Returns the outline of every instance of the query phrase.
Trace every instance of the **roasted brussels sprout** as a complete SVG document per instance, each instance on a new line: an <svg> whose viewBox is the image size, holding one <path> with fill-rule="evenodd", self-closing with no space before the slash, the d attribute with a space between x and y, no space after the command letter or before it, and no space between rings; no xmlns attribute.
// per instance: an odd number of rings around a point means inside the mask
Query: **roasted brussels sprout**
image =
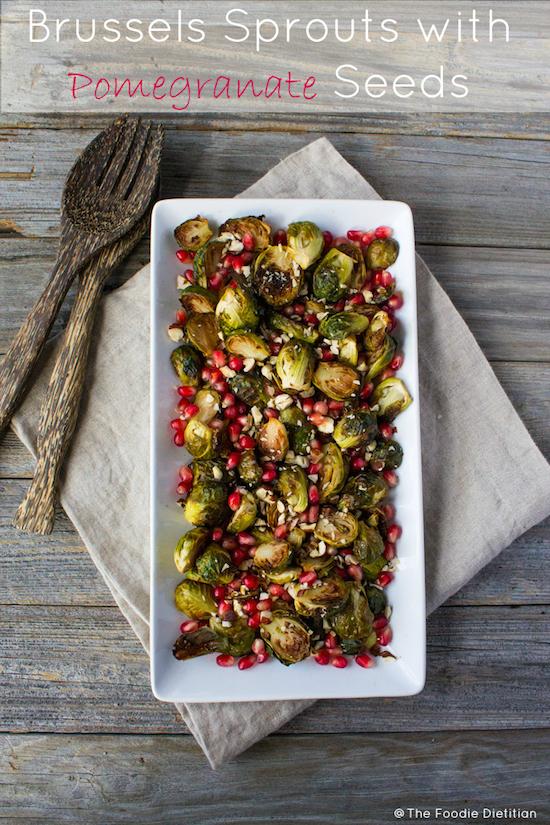
<svg viewBox="0 0 550 825"><path fill-rule="evenodd" d="M338 422L334 430L333 437L339 447L343 450L354 448L367 443L377 436L378 430L377 421L375 415L368 410L358 409L347 413Z"/></svg>
<svg viewBox="0 0 550 825"><path fill-rule="evenodd" d="M174 559L175 565L179 573L183 574L192 568L198 556L207 545L210 535L210 531L203 528L193 528L181 537L178 542L174 551Z"/></svg>
<svg viewBox="0 0 550 825"><path fill-rule="evenodd" d="M319 611L323 615L344 605L348 598L350 584L334 574L316 581L313 586L300 590L295 599L295 607L298 613L304 616L311 616Z"/></svg>
<svg viewBox="0 0 550 825"><path fill-rule="evenodd" d="M260 628L261 637L277 659L285 665L294 664L308 657L310 653L310 632L303 622L290 612L277 610L272 613L271 621L267 624L262 624Z"/></svg>
<svg viewBox="0 0 550 825"><path fill-rule="evenodd" d="M375 239L368 246L366 254L366 264L369 270L384 270L389 268L397 259L399 252L399 244L391 237L386 239Z"/></svg>
<svg viewBox="0 0 550 825"><path fill-rule="evenodd" d="M254 250L264 250L270 244L271 227L261 217L247 216L225 221L220 228L219 235L229 234L240 240L246 235L250 235L254 241Z"/></svg>
<svg viewBox="0 0 550 825"><path fill-rule="evenodd" d="M319 335L318 331L314 327L308 328L302 324L287 317L279 313L274 312L269 315L269 324L271 328L279 331L293 338L309 343L313 343L318 339Z"/></svg>
<svg viewBox="0 0 550 825"><path fill-rule="evenodd" d="M316 297L332 303L337 301L345 295L351 283L354 269L354 259L335 248L331 248L326 254L316 268L313 274L312 290Z"/></svg>
<svg viewBox="0 0 550 825"><path fill-rule="evenodd" d="M193 471L193 481L195 485L204 484L213 482L226 484L229 478L225 463L222 459L209 459L207 460L194 460L191 466Z"/></svg>
<svg viewBox="0 0 550 825"><path fill-rule="evenodd" d="M366 593L370 609L375 616L384 613L387 603L385 594L383 590L373 585L367 587Z"/></svg>
<svg viewBox="0 0 550 825"><path fill-rule="evenodd" d="M238 508L234 513L227 527L228 531L233 533L237 533L245 531L254 524L257 514L256 498L250 492L244 492L241 497L241 502Z"/></svg>
<svg viewBox="0 0 550 825"><path fill-rule="evenodd" d="M310 445L315 433L315 428L310 423L300 426L292 427L290 431L290 441L293 451L298 455L307 455L310 451Z"/></svg>
<svg viewBox="0 0 550 825"><path fill-rule="evenodd" d="M205 356L210 356L214 350L218 348L219 344L219 338L218 334L219 330L215 314L211 313L195 313L188 318L185 329L188 341Z"/></svg>
<svg viewBox="0 0 550 825"><path fill-rule="evenodd" d="M171 352L171 363L181 384L188 386L198 386L200 378L202 363L201 358L194 348L186 344L183 344Z"/></svg>
<svg viewBox="0 0 550 825"><path fill-rule="evenodd" d="M366 376L367 380L370 381L388 367L394 357L396 349L396 341L389 335L385 335L384 340L380 348L369 354L367 359L368 369Z"/></svg>
<svg viewBox="0 0 550 825"><path fill-rule="evenodd" d="M375 507L387 496L388 490L387 485L382 477L372 472L366 472L350 478L345 487L339 502L339 509L344 510L370 509Z"/></svg>
<svg viewBox="0 0 550 825"><path fill-rule="evenodd" d="M351 335L341 340L339 347L339 360L343 363L353 367L357 367L359 354L358 349L357 340L355 336Z"/></svg>
<svg viewBox="0 0 550 825"><path fill-rule="evenodd" d="M237 331L228 336L225 342L227 350L233 354L242 356L244 358L252 358L257 361L264 361L270 354L270 350L264 339L254 333L245 331Z"/></svg>
<svg viewBox="0 0 550 825"><path fill-rule="evenodd" d="M228 584L234 577L235 571L230 554L217 543L211 542L206 548L196 561L193 569L188 572L188 579L204 582L210 584Z"/></svg>
<svg viewBox="0 0 550 825"><path fill-rule="evenodd" d="M217 300L216 295L203 287L192 285L180 291L180 303L188 313L213 313L215 309Z"/></svg>
<svg viewBox="0 0 550 825"><path fill-rule="evenodd" d="M195 274L197 284L203 288L207 287L209 278L215 273L224 253L224 243L217 240L210 240L202 246L196 253L193 262L193 267Z"/></svg>
<svg viewBox="0 0 550 825"><path fill-rule="evenodd" d="M206 619L217 611L217 605L213 596L213 590L211 586L205 583L185 579L176 587L174 596L176 608L191 618L199 620Z"/></svg>
<svg viewBox="0 0 550 825"><path fill-rule="evenodd" d="M181 248L191 252L195 252L211 238L213 234L207 219L199 215L196 218L187 220L175 228L174 233L176 241Z"/></svg>
<svg viewBox="0 0 550 825"><path fill-rule="evenodd" d="M228 513L226 485L214 483L194 484L185 504L184 514L187 521L196 526L207 527L215 527L225 522Z"/></svg>
<svg viewBox="0 0 550 825"><path fill-rule="evenodd" d="M247 450L242 452L240 462L237 469L239 476L243 483L249 486L255 486L260 482L262 475L262 469L258 463L255 454L253 450Z"/></svg>
<svg viewBox="0 0 550 825"><path fill-rule="evenodd" d="M268 396L264 388L264 383L261 378L253 373L239 373L229 379L229 384L232 392L241 400L250 406L265 406L268 400Z"/></svg>
<svg viewBox="0 0 550 825"><path fill-rule="evenodd" d="M361 249L356 246L352 243L345 243L338 245L337 249L352 258L354 262L353 273L350 284L355 289L360 290L363 286L367 277L365 262Z"/></svg>
<svg viewBox="0 0 550 825"><path fill-rule="evenodd" d="M380 350L384 343L386 336L392 329L392 320L390 315L384 310L380 310L375 313L371 319L370 324L365 335L365 346L368 353L373 354Z"/></svg>
<svg viewBox="0 0 550 825"><path fill-rule="evenodd" d="M257 545L254 551L254 564L261 570L271 573L279 571L283 569L289 565L292 555L291 547L288 542L274 540Z"/></svg>
<svg viewBox="0 0 550 825"><path fill-rule="evenodd" d="M254 330L259 322L259 317L253 296L247 289L240 285L234 286L228 285L221 293L215 312L220 328L226 336L238 330Z"/></svg>
<svg viewBox="0 0 550 825"><path fill-rule="evenodd" d="M372 628L373 615L366 597L358 586L352 585L348 599L341 609L327 616L328 622L331 628L338 636L345 652L352 653L357 653L366 648L370 647L376 643L376 635Z"/></svg>
<svg viewBox="0 0 550 825"><path fill-rule="evenodd" d="M353 546L353 552L368 579L374 580L378 575L387 562L384 556L384 541L377 528L360 521L359 528L359 532Z"/></svg>
<svg viewBox="0 0 550 825"><path fill-rule="evenodd" d="M285 426L277 418L271 418L261 426L258 435L258 445L262 454L267 456L271 461L282 461L289 449L289 443L288 434Z"/></svg>
<svg viewBox="0 0 550 825"><path fill-rule="evenodd" d="M360 334L366 330L369 325L369 320L367 316L354 312L349 311L330 315L321 321L319 328L320 334L325 338L333 340L340 340L352 335Z"/></svg>
<svg viewBox="0 0 550 825"><path fill-rule="evenodd" d="M353 543L358 534L359 526L357 519L351 513L339 511L327 507L322 511L315 527L314 534L317 539L335 547L346 547Z"/></svg>
<svg viewBox="0 0 550 825"><path fill-rule="evenodd" d="M327 362L319 361L313 377L313 384L326 395L333 400L343 400L357 393L360 387L359 373L352 367L337 361Z"/></svg>
<svg viewBox="0 0 550 825"><path fill-rule="evenodd" d="M345 483L348 471L348 467L340 449L334 442L329 442L323 448L323 455L319 475L318 487L320 495L320 501L324 502L332 496L341 491Z"/></svg>
<svg viewBox="0 0 550 825"><path fill-rule="evenodd" d="M198 420L205 424L209 424L220 411L221 407L221 401L220 394L214 390L209 388L205 388L198 391L192 402L199 408L199 412L195 416Z"/></svg>
<svg viewBox="0 0 550 825"><path fill-rule="evenodd" d="M322 232L316 224L310 221L302 221L289 224L287 231L288 245L292 249L295 258L302 268L306 269L314 263L320 256L324 247L324 238Z"/></svg>
<svg viewBox="0 0 550 825"><path fill-rule="evenodd" d="M184 435L184 441L186 449L196 458L203 459L211 458L216 454L217 433L210 427L195 416L190 419L187 424Z"/></svg>
<svg viewBox="0 0 550 825"><path fill-rule="evenodd" d="M282 498L292 509L296 513L302 513L308 506L308 480L306 474L303 469L296 465L285 465L281 470L278 480L278 490Z"/></svg>
<svg viewBox="0 0 550 825"><path fill-rule="evenodd" d="M210 653L224 653L239 657L249 652L254 638L254 630L248 626L245 619L235 619L228 628L224 626L218 617L213 616L209 621L209 626L199 628L198 630L181 634L174 646L173 652L175 657L180 660L185 660Z"/></svg>
<svg viewBox="0 0 550 825"><path fill-rule="evenodd" d="M289 247L280 246L269 246L259 254L254 263L253 276L253 282L258 292L264 301L270 305L276 307L285 305L293 301L298 296L302 283L302 270Z"/></svg>
<svg viewBox="0 0 550 825"><path fill-rule="evenodd" d="M300 392L310 388L315 360L313 352L308 344L294 340L284 345L277 356L276 370L282 390L294 392Z"/></svg>
<svg viewBox="0 0 550 825"><path fill-rule="evenodd" d="M372 397L372 403L378 405L378 414L383 417L389 420L393 420L398 414L402 412L412 403L412 399L402 380L396 377L389 377L378 384L375 388Z"/></svg>
<svg viewBox="0 0 550 825"><path fill-rule="evenodd" d="M401 445L396 441L392 439L388 439L388 440L378 443L372 455L372 459L383 462L385 468L392 469L396 469L401 465L403 458L403 451Z"/></svg>

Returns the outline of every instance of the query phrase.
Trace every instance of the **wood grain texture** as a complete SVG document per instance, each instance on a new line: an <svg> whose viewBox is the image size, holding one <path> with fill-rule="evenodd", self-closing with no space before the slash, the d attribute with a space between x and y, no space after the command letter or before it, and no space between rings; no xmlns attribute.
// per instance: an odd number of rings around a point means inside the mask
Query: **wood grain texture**
<svg viewBox="0 0 550 825"><path fill-rule="evenodd" d="M163 736L7 736L3 738L0 767L4 791L0 817L19 825L84 822L88 825L113 825L119 823L158 825L232 825L236 823L294 825L395 825L394 808L415 805L430 809L445 808L512 806L537 809L537 822L547 823L550 810L543 788L550 748L550 731L540 730L535 738L527 731L479 732L405 735L397 734L270 737L213 774L189 737Z"/></svg>

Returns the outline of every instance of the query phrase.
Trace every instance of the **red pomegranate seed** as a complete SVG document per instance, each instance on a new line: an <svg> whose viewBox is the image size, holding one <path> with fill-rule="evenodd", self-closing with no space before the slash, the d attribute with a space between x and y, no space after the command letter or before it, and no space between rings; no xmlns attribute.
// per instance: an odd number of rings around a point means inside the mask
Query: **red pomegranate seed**
<svg viewBox="0 0 550 825"><path fill-rule="evenodd" d="M180 633L190 633L194 632L199 629L199 625L198 621L194 620L187 620L182 622L180 626Z"/></svg>
<svg viewBox="0 0 550 825"><path fill-rule="evenodd" d="M393 233L392 227L387 226L379 226L374 230L374 234L377 239L386 239L390 237Z"/></svg>
<svg viewBox="0 0 550 825"><path fill-rule="evenodd" d="M239 443L242 449L246 450L247 449L254 449L256 441L249 435L244 434L239 439Z"/></svg>
<svg viewBox="0 0 550 825"><path fill-rule="evenodd" d="M324 243L325 247L326 248L330 247L333 243L334 238L331 232L327 230L326 230L322 232L322 234L324 239Z"/></svg>
<svg viewBox="0 0 550 825"><path fill-rule="evenodd" d="M318 319L316 314L312 313L306 313L304 317L304 319L308 325L313 326L318 326L319 322L319 319Z"/></svg>
<svg viewBox="0 0 550 825"><path fill-rule="evenodd" d="M400 537L402 533L402 528L398 524L392 523L387 529L386 537L389 542L395 544Z"/></svg>
<svg viewBox="0 0 550 825"><path fill-rule="evenodd" d="M236 511L240 506L242 498L241 493L235 489L228 497L228 504L231 510Z"/></svg>
<svg viewBox="0 0 550 825"><path fill-rule="evenodd" d="M189 486L182 483L181 483L176 486L176 491L179 496L185 497L189 494L190 490Z"/></svg>
<svg viewBox="0 0 550 825"><path fill-rule="evenodd" d="M395 517L396 510L394 505L390 503L386 503L388 504L383 505L382 509L385 517L387 521L391 522Z"/></svg>
<svg viewBox="0 0 550 825"><path fill-rule="evenodd" d="M226 593L226 588L223 586L219 585L215 587L214 586L213 594L216 601L220 601L225 599Z"/></svg>
<svg viewBox="0 0 550 825"><path fill-rule="evenodd" d="M244 547L255 547L257 542L253 535L244 531L238 532L238 540L240 545Z"/></svg>
<svg viewBox="0 0 550 825"><path fill-rule="evenodd" d="M355 662L361 667L366 669L373 667L375 663L375 659L369 654L365 652L365 653L360 654L355 657Z"/></svg>
<svg viewBox="0 0 550 825"><path fill-rule="evenodd" d="M358 470L363 470L366 465L366 461L362 458L358 456L354 458L353 458L351 462L351 465L353 469Z"/></svg>
<svg viewBox="0 0 550 825"><path fill-rule="evenodd" d="M275 418L279 418L279 411L273 408L272 408L267 407L264 411L266 418L271 419Z"/></svg>
<svg viewBox="0 0 550 825"><path fill-rule="evenodd" d="M320 473L321 465L320 463L312 463L308 466L307 473L311 475Z"/></svg>
<svg viewBox="0 0 550 825"><path fill-rule="evenodd" d="M386 627L388 623L388 619L383 615L377 617L373 620L372 625L373 629L377 631L382 629Z"/></svg>
<svg viewBox="0 0 550 825"><path fill-rule="evenodd" d="M382 474L384 479L389 487L394 488L398 483L398 477L396 473L390 469L385 469Z"/></svg>
<svg viewBox="0 0 550 825"><path fill-rule="evenodd" d="M273 605L271 600L267 598L268 599L261 599L257 604L257 608L258 612L270 611L272 609Z"/></svg>
<svg viewBox="0 0 550 825"><path fill-rule="evenodd" d="M187 319L186 312L183 310L178 310L176 313L176 323L182 326L185 325Z"/></svg>
<svg viewBox="0 0 550 825"><path fill-rule="evenodd" d="M329 664L330 660L330 655L328 651L322 648L318 650L314 656L315 661L320 665L324 666Z"/></svg>
<svg viewBox="0 0 550 825"><path fill-rule="evenodd" d="M241 548L235 548L231 554L233 563L238 566L244 562L248 557L248 552Z"/></svg>
<svg viewBox="0 0 550 825"><path fill-rule="evenodd" d="M175 418L170 421L170 425L172 429L178 431L182 429L184 425L184 422L179 418Z"/></svg>
<svg viewBox="0 0 550 825"><path fill-rule="evenodd" d="M260 626L261 622L261 617L260 613L256 612L251 615L250 616L247 621L248 626L249 626L253 628L257 628Z"/></svg>
<svg viewBox="0 0 550 825"><path fill-rule="evenodd" d="M268 660L270 657L268 652L264 650L264 651L258 654L257 655L256 664L261 664Z"/></svg>
<svg viewBox="0 0 550 825"><path fill-rule="evenodd" d="M302 407L303 411L306 415L310 415L313 412L314 408L314 403L312 400L308 399L304 399L302 403Z"/></svg>
<svg viewBox="0 0 550 825"><path fill-rule="evenodd" d="M223 532L222 528L217 527L212 530L212 534L211 534L213 542L220 542L223 538Z"/></svg>
<svg viewBox="0 0 550 825"><path fill-rule="evenodd" d="M396 311L402 308L404 301L402 293L398 292L389 297L387 302L390 309Z"/></svg>
<svg viewBox="0 0 550 825"><path fill-rule="evenodd" d="M204 367L201 372L201 378L203 382L210 382L211 378L212 370L208 367Z"/></svg>
<svg viewBox="0 0 550 825"><path fill-rule="evenodd" d="M374 232L367 232L362 235L360 240L361 244L363 247L367 247L373 241L375 237Z"/></svg>
<svg viewBox="0 0 550 825"><path fill-rule="evenodd" d="M224 428L224 422L222 419L214 418L209 424L210 428L216 431L218 431Z"/></svg>
<svg viewBox="0 0 550 825"><path fill-rule="evenodd" d="M214 350L211 355L212 360L215 366L219 368L226 365L226 358L225 353L221 350Z"/></svg>
<svg viewBox="0 0 550 825"><path fill-rule="evenodd" d="M216 662L218 666L223 667L232 667L235 663L235 659L232 655L228 654L221 654L216 657Z"/></svg>
<svg viewBox="0 0 550 825"><path fill-rule="evenodd" d="M257 658L255 654L250 654L240 658L238 664L238 670L245 670L251 668L257 662Z"/></svg>
<svg viewBox="0 0 550 825"><path fill-rule="evenodd" d="M371 382L367 382L363 387L361 390L360 395L361 398L368 398L372 394L374 387L373 383Z"/></svg>
<svg viewBox="0 0 550 825"><path fill-rule="evenodd" d="M320 499L319 492L318 488L314 485L310 485L308 492L308 497L311 504L318 504Z"/></svg>
<svg viewBox="0 0 550 825"><path fill-rule="evenodd" d="M307 519L308 523L312 524L317 522L319 517L319 505L311 505L308 510L308 514Z"/></svg>
<svg viewBox="0 0 550 825"><path fill-rule="evenodd" d="M355 293L349 300L349 304L352 305L362 305L366 303L364 295L361 293Z"/></svg>
<svg viewBox="0 0 550 825"><path fill-rule="evenodd" d="M340 312L344 310L345 308L345 300L346 299L342 298L334 304L334 311L336 312Z"/></svg>
<svg viewBox="0 0 550 825"><path fill-rule="evenodd" d="M352 564L346 567L349 576L353 579L358 582L362 581L363 577L363 571L360 565L356 564Z"/></svg>
<svg viewBox="0 0 550 825"><path fill-rule="evenodd" d="M388 625L377 634L377 640L381 646L387 646L391 642L393 637L393 633L391 627Z"/></svg>
<svg viewBox="0 0 550 825"><path fill-rule="evenodd" d="M390 363L390 368L395 371L399 370L403 364L404 360L404 356L401 352L394 357Z"/></svg>
<svg viewBox="0 0 550 825"><path fill-rule="evenodd" d="M238 543L236 537L228 535L226 535L222 542L222 546L224 549L232 551L238 547Z"/></svg>
<svg viewBox="0 0 550 825"><path fill-rule="evenodd" d="M381 422L379 425L379 429L380 435L385 439L391 439L394 433L394 429L392 425L386 422Z"/></svg>
<svg viewBox="0 0 550 825"><path fill-rule="evenodd" d="M336 356L330 351L331 350L326 348L322 348L321 353L321 360L324 361L330 361L334 360Z"/></svg>
<svg viewBox="0 0 550 825"><path fill-rule="evenodd" d="M248 414L239 414L237 421L240 424L241 428L249 424ZM239 410L239 407L236 408Z"/></svg>
<svg viewBox="0 0 550 825"><path fill-rule="evenodd" d="M340 578L345 579L347 578L346 572L343 568L339 567L334 567L334 571Z"/></svg>
<svg viewBox="0 0 550 825"><path fill-rule="evenodd" d="M176 252L176 256L178 260L182 263L188 262L190 259L189 253L186 250L182 249L178 249Z"/></svg>
<svg viewBox="0 0 550 825"><path fill-rule="evenodd" d="M385 542L383 554L385 559L389 561L393 560L396 556L396 549L395 545L389 542Z"/></svg>
<svg viewBox="0 0 550 825"><path fill-rule="evenodd" d="M236 442L241 432L242 428L240 424L236 422L232 422L228 427L228 431L231 441Z"/></svg>
<svg viewBox="0 0 550 825"><path fill-rule="evenodd" d="M273 240L275 245L287 245L287 235L285 231L281 229L282 230L278 230L274 233Z"/></svg>
<svg viewBox="0 0 550 825"><path fill-rule="evenodd" d="M238 417L238 408L234 405L230 405L225 408L223 414L226 419L233 420Z"/></svg>
<svg viewBox="0 0 550 825"><path fill-rule="evenodd" d="M232 604L222 599L218 604L218 614L220 617L224 617L233 612Z"/></svg>
<svg viewBox="0 0 550 825"><path fill-rule="evenodd" d="M323 401L316 401L313 406L314 411L323 415L326 416L328 413L329 408L327 402Z"/></svg>
<svg viewBox="0 0 550 825"><path fill-rule="evenodd" d="M243 578L243 583L248 589L253 590L258 588L259 584L259 578L255 574L247 573Z"/></svg>
<svg viewBox="0 0 550 825"><path fill-rule="evenodd" d="M241 453L236 451L230 453L227 459L226 466L228 470L232 470L238 467L240 463L241 457Z"/></svg>
<svg viewBox="0 0 550 825"><path fill-rule="evenodd" d="M379 575L376 581L379 586L383 588L387 586L392 582L394 577L392 573L388 571L382 571Z"/></svg>
<svg viewBox="0 0 550 825"><path fill-rule="evenodd" d="M237 372L242 371L244 364L243 359L239 356L233 355L229 358L228 365L232 370Z"/></svg>
<svg viewBox="0 0 550 825"><path fill-rule="evenodd" d="M255 638L251 646L251 651L257 655L265 652L265 644L263 640L259 638Z"/></svg>
<svg viewBox="0 0 550 825"><path fill-rule="evenodd" d="M283 586L275 583L271 583L268 588L268 592L274 597L281 598L288 594Z"/></svg>
<svg viewBox="0 0 550 825"><path fill-rule="evenodd" d="M245 250L250 251L254 251L255 247L255 240L252 234L248 233L245 233L242 238L242 243Z"/></svg>
<svg viewBox="0 0 550 825"><path fill-rule="evenodd" d="M188 269L184 271L184 276L189 283L194 284L195 280L195 274L193 269Z"/></svg>
<svg viewBox="0 0 550 825"><path fill-rule="evenodd" d="M385 288L390 288L395 284L395 280L391 273L383 269L378 275L378 281L379 285Z"/></svg>
<svg viewBox="0 0 550 825"><path fill-rule="evenodd" d="M282 347L282 344L278 342L273 341L269 343L270 349L270 350L273 355L277 355L280 351Z"/></svg>
<svg viewBox="0 0 550 825"><path fill-rule="evenodd" d="M299 583L309 585L314 583L318 579L316 571L308 571L301 574L299 578Z"/></svg>
<svg viewBox="0 0 550 825"><path fill-rule="evenodd" d="M274 469L268 469L263 472L263 473L261 477L262 481L269 482L274 481L277 477L277 471Z"/></svg>
<svg viewBox="0 0 550 825"><path fill-rule="evenodd" d="M302 302L298 302L293 305L293 313L299 316L303 316L305 313L305 306Z"/></svg>
<svg viewBox="0 0 550 825"><path fill-rule="evenodd" d="M224 279L224 274L221 272L217 272L210 276L208 281L210 288L215 291L219 290L223 283Z"/></svg>
<svg viewBox="0 0 550 825"><path fill-rule="evenodd" d="M176 432L173 439L174 443L177 447L182 447L184 446L185 440L183 431L178 431L180 432Z"/></svg>
<svg viewBox="0 0 550 825"><path fill-rule="evenodd" d="M184 415L188 419L196 415L200 410L200 409L196 404L192 403L188 403L185 409Z"/></svg>
<svg viewBox="0 0 550 825"><path fill-rule="evenodd" d="M274 535L276 539L280 540L284 540L287 536L289 531L288 525L282 524L276 527L274 531Z"/></svg>
<svg viewBox="0 0 550 825"><path fill-rule="evenodd" d="M325 645L327 649L331 650L335 648L338 644L336 636L331 630L326 636L325 641Z"/></svg>
<svg viewBox="0 0 550 825"><path fill-rule="evenodd" d="M186 482L191 483L194 477L192 469L186 465L182 465L179 470L179 476L182 482Z"/></svg>
<svg viewBox="0 0 550 825"><path fill-rule="evenodd" d="M195 396L197 391L195 387L189 386L180 386L177 391L180 396L187 399Z"/></svg>
<svg viewBox="0 0 550 825"><path fill-rule="evenodd" d="M347 239L351 241L359 241L362 235L363 234L361 230L357 230L351 229L347 231Z"/></svg>
<svg viewBox="0 0 550 825"><path fill-rule="evenodd" d="M331 658L331 662L332 666L336 667L341 669L347 667L349 661L342 655L336 655Z"/></svg>
<svg viewBox="0 0 550 825"><path fill-rule="evenodd" d="M222 380L218 381L214 381L212 385L215 390L220 393L223 394L227 393L228 389L228 385L226 381Z"/></svg>

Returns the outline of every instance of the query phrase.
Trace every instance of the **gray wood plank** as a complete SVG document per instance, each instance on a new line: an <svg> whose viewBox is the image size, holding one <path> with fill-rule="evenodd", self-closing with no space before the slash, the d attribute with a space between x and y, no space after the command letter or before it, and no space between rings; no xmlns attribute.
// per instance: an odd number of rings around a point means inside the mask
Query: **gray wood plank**
<svg viewBox="0 0 550 825"><path fill-rule="evenodd" d="M397 821L410 822L408 815L400 821L394 817L394 809L418 806L435 816L435 809L501 807L535 810L538 822L548 822L550 811L545 790L550 742L550 731L538 731L536 739L527 731L406 735L397 734L270 737L213 773L189 737L159 736L88 736L18 735L3 738L0 765L3 800L0 805L0 818L19 825L83 822L89 825L124 823L156 825L228 825L248 823L252 825L311 823L318 825L391 825Z"/></svg>
<svg viewBox="0 0 550 825"><path fill-rule="evenodd" d="M524 247L549 248L550 238L541 225L540 217L550 197L550 146L547 141L460 139L452 137L401 135L363 135L335 133L332 138L335 145L353 165L366 175L382 195L409 202L415 214L418 241L422 243L444 243L483 246L518 247L518 238ZM232 196L250 184L282 158L310 142L311 136L289 133L236 131L227 133L170 131L167 136L163 167L163 196ZM75 157L90 140L96 130L61 131L33 129L3 130L0 136L5 142L4 218L16 225L9 231L26 236L56 236L58 232L58 210L62 181Z"/></svg>

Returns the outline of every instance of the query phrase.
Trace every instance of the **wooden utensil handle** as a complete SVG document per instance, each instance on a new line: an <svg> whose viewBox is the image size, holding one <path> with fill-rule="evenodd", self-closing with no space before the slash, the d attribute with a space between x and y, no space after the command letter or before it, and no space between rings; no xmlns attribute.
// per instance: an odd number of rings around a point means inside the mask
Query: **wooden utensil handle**
<svg viewBox="0 0 550 825"><path fill-rule="evenodd" d="M30 375L77 270L74 260L61 257L58 261L47 286L33 307L11 344L0 366L0 436L8 424L22 396Z"/></svg>
<svg viewBox="0 0 550 825"><path fill-rule="evenodd" d="M14 525L24 531L42 534L49 533L53 529L58 478L63 459L76 425L84 385L88 355L96 312L102 293L104 279L98 271L102 262L94 261L83 273L71 315L58 352L41 413L41 418L38 436L38 459L32 483L16 514Z"/></svg>

